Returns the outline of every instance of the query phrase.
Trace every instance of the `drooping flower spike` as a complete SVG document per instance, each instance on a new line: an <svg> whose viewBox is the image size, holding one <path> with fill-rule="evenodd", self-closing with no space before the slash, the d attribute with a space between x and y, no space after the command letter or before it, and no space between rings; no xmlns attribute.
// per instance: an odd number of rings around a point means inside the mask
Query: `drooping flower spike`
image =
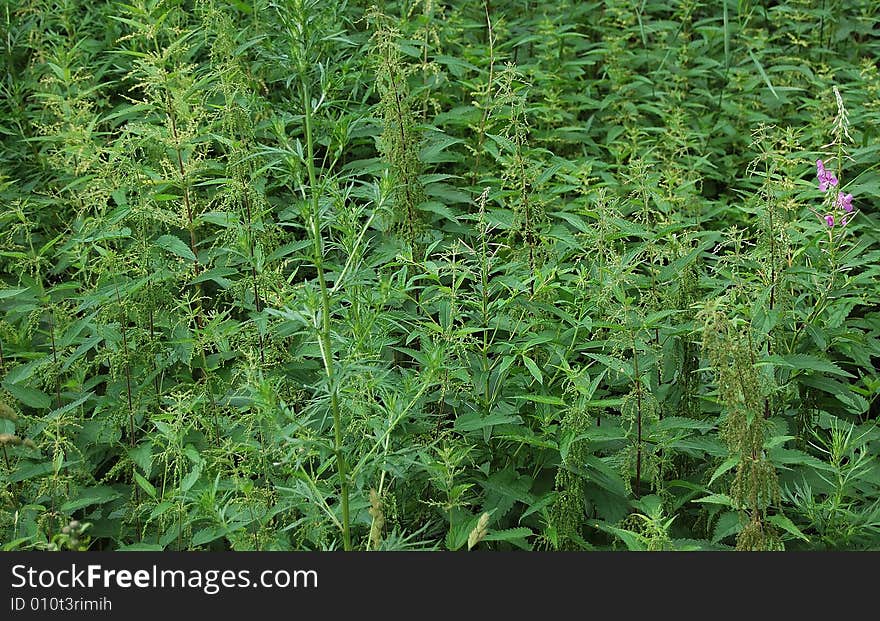
<svg viewBox="0 0 880 621"><path fill-rule="evenodd" d="M816 164L817 166L817 176L819 183L819 189L823 192L827 191L829 187L838 185L838 180L834 174L830 171L826 170L822 160L817 160Z"/></svg>
<svg viewBox="0 0 880 621"><path fill-rule="evenodd" d="M851 193L845 195L841 192L839 192L837 197L836 204L837 208L845 211L850 214L853 210L852 201L853 197Z"/></svg>

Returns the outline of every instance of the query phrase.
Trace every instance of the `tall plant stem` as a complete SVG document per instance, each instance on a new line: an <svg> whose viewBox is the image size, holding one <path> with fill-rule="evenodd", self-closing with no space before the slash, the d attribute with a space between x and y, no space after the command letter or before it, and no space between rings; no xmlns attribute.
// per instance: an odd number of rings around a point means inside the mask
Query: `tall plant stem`
<svg viewBox="0 0 880 621"><path fill-rule="evenodd" d="M338 397L330 338L330 309L329 296L323 266L323 244L320 223L320 212L314 158L314 150L312 134L312 114L309 87L304 78L302 91L306 139L306 154L311 196L311 231L313 242L314 262L319 283L321 303L321 319L317 327L320 347L329 389L334 431L334 451L340 487L340 501L342 512L343 545L346 551L351 550L349 503L349 492L347 467L342 448L342 423Z"/></svg>
<svg viewBox="0 0 880 621"><path fill-rule="evenodd" d="M642 387L640 374L638 353L636 348L635 335L631 333L632 341L632 345L637 403L637 434L636 457L636 485L635 494L636 498L640 498L641 473L642 465Z"/></svg>
<svg viewBox="0 0 880 621"><path fill-rule="evenodd" d="M181 143L181 137L177 124L177 119L172 102L170 86L166 85L166 113L170 122L170 129L176 157L177 170L180 177L180 184L183 191L183 200L186 212L190 249L195 258L193 268L194 276L198 276L201 270L198 258L197 243L195 228L194 213L190 196L190 186L186 168L184 164ZM197 326L201 329L203 325L201 302L201 284L197 282L194 286L197 298L197 307L195 317Z"/></svg>
<svg viewBox="0 0 880 621"><path fill-rule="evenodd" d="M489 278L488 267L488 234L485 217L485 206L488 195L488 187L480 197L480 269L482 332L482 346L481 350L482 360L482 369L484 376L484 415L488 417L491 405L490 398L490 379L489 375L490 367L488 354L489 350L489 299L488 284Z"/></svg>
<svg viewBox="0 0 880 621"><path fill-rule="evenodd" d="M130 357L127 339L127 334L125 314L121 302L118 283L114 282L115 296L120 312L120 322L125 360L126 386L129 417L129 445L133 448L135 445L135 428L131 381Z"/></svg>
<svg viewBox="0 0 880 621"><path fill-rule="evenodd" d="M54 366L55 384L55 401L56 409L61 408L60 381L59 372L57 367L58 361L57 351L55 337L55 330L54 313L50 308L49 312L50 322L50 333L51 347Z"/></svg>
<svg viewBox="0 0 880 621"><path fill-rule="evenodd" d="M481 158L486 135L486 131L492 94L492 89L494 81L494 66L495 62L494 45L494 35L491 17L491 9L490 2L487 0L484 4L486 23L487 42L489 47L489 74L478 133L478 141L475 156L475 163L472 172L472 183L476 184L479 179L479 173L481 165Z"/></svg>
<svg viewBox="0 0 880 621"><path fill-rule="evenodd" d="M249 256L251 265L250 267L255 307L257 314L262 313L262 301L259 293L257 276L255 262L255 246L253 237L252 220L252 213L248 196L248 189L245 185L243 189L242 201L245 208L247 220L247 229ZM259 325L257 325L257 333L261 364L265 364L265 349L262 332Z"/></svg>
<svg viewBox="0 0 880 621"><path fill-rule="evenodd" d="M155 333L154 310L151 300L148 312L148 318L150 338L151 347L155 344ZM158 363L156 363L156 373L154 381L157 411L161 408L161 390Z"/></svg>

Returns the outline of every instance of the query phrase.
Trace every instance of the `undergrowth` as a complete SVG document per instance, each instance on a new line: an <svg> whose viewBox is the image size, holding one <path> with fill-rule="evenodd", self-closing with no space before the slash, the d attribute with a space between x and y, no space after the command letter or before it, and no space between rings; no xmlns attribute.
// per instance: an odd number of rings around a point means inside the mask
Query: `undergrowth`
<svg viewBox="0 0 880 621"><path fill-rule="evenodd" d="M498 2L255 0L24 0L2 4L4 73L0 85L0 542L4 549L713 550L876 549L880 544L880 268L878 133L880 126L879 16L874 2L510 1Z"/></svg>

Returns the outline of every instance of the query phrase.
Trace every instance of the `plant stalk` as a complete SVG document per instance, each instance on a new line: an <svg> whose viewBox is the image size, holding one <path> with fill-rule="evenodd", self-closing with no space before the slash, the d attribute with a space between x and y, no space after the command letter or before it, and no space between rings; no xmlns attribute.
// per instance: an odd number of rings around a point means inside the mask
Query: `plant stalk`
<svg viewBox="0 0 880 621"><path fill-rule="evenodd" d="M323 247L320 223L319 200L314 160L314 149L312 133L312 118L311 101L308 84L304 78L302 91L306 140L306 163L308 171L311 194L311 231L313 240L314 262L319 283L321 303L321 320L318 329L319 343L329 387L334 431L334 451L340 485L340 501L342 513L342 525L344 550L348 551L352 550L350 530L349 495L347 467L342 448L342 425L330 339L330 303L323 265Z"/></svg>

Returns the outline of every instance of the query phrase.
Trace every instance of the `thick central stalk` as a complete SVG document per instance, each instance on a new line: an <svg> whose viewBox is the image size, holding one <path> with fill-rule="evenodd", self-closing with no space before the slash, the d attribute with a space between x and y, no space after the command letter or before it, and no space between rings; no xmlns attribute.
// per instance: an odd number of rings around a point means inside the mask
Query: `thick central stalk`
<svg viewBox="0 0 880 621"><path fill-rule="evenodd" d="M347 466L342 449L342 424L335 378L330 336L330 305L323 265L323 246L321 233L319 200L314 161L314 151L312 134L311 101L308 85L304 78L302 88L306 139L306 153L311 196L311 222L314 257L313 261L315 266L320 289L321 307L321 317L317 326L319 343L329 389L334 431L334 450L340 487L340 501L342 513L343 543L345 551L351 550L349 503L349 489L347 477Z"/></svg>

